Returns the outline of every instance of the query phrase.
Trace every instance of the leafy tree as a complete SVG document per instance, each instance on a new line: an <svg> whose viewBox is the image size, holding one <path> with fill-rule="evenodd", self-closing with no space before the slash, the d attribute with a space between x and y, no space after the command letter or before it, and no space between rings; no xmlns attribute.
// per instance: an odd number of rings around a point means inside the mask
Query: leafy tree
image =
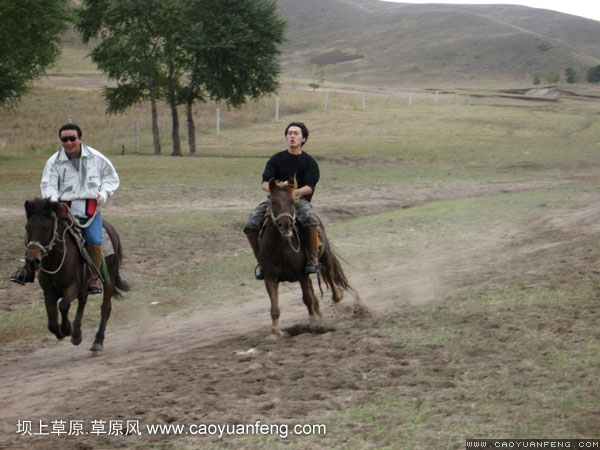
<svg viewBox="0 0 600 450"><path fill-rule="evenodd" d="M596 83L600 82L600 65L599 65L592 67L588 70L587 75L587 81L591 83Z"/></svg>
<svg viewBox="0 0 600 450"><path fill-rule="evenodd" d="M567 83L571 84L575 83L579 80L579 76L576 69L572 67L567 67L565 70L565 78L567 82Z"/></svg>
<svg viewBox="0 0 600 450"><path fill-rule="evenodd" d="M82 6L77 12L77 27L86 43L95 38L101 42L91 52L92 59L104 73L117 82L117 86L104 88L104 95L108 102L107 113L118 114L130 107L145 100L150 100L154 149L155 154L161 154L160 136L158 124L158 101L162 98L167 76L162 63L164 47L160 24L157 20L164 12L165 1L159 0L130 0L125 2L116 0L83 0Z"/></svg>
<svg viewBox="0 0 600 450"><path fill-rule="evenodd" d="M27 91L31 81L44 74L46 69L52 65L60 53L60 35L67 27L69 16L69 0L47 0L43 1L35 0L0 0L0 106L5 108L14 106Z"/></svg>
<svg viewBox="0 0 600 450"><path fill-rule="evenodd" d="M255 99L264 94L273 92L277 89L280 70L278 59L280 45L283 41L285 23L277 18L276 2L268 0L187 0L182 11L182 26L178 27L180 34L179 41L184 54L185 81L181 90L180 98L185 99L190 153L195 155L195 126L193 121L192 108L195 102L203 102L209 99L226 102L228 106L238 107L245 103L248 98Z"/></svg>
<svg viewBox="0 0 600 450"><path fill-rule="evenodd" d="M82 33L86 42L95 36L101 43L92 51L92 58L110 78L117 80L117 87L106 89L105 94L109 104L108 112L119 112L149 97L154 109L156 100L166 100L170 107L172 120L173 155L181 155L177 106L185 103L191 155L195 154L195 129L193 121L192 108L195 102L211 99L237 107L247 100L276 90L279 71L278 46L283 40L284 23L276 18L276 3L272 0L129 0L125 2L117 0L83 0L83 6L79 13L78 28ZM155 153L158 145L155 133Z"/></svg>

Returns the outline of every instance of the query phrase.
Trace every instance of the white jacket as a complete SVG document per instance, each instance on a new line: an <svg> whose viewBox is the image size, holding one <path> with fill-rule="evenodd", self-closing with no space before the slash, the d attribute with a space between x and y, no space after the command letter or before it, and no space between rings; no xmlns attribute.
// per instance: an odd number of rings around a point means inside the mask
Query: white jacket
<svg viewBox="0 0 600 450"><path fill-rule="evenodd" d="M97 199L102 195L105 200L113 195L119 186L120 180L115 168L108 158L98 151L82 143L79 171L75 168L62 148L49 159L44 168L40 185L42 196L53 201L63 200L68 201L80 199ZM105 202L99 202L99 206Z"/></svg>

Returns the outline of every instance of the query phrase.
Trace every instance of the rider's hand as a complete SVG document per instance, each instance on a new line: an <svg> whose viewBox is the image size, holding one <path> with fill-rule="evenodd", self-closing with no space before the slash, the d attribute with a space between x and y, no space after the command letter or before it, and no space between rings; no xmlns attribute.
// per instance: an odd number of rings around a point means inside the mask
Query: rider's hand
<svg viewBox="0 0 600 450"><path fill-rule="evenodd" d="M98 206L103 206L106 202L108 197L106 192L104 191L99 191L97 196L97 200Z"/></svg>

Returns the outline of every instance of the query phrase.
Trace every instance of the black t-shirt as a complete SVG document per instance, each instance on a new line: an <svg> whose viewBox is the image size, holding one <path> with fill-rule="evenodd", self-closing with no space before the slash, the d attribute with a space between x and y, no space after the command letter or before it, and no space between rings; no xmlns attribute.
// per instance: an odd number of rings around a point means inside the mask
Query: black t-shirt
<svg viewBox="0 0 600 450"><path fill-rule="evenodd" d="M298 155L294 155L286 150L275 154L267 161L262 177L263 182L274 178L279 181L287 181L295 175L297 182L298 188L309 185L312 189L313 193L303 198L310 202L320 177L320 173L318 165L314 158L304 151Z"/></svg>

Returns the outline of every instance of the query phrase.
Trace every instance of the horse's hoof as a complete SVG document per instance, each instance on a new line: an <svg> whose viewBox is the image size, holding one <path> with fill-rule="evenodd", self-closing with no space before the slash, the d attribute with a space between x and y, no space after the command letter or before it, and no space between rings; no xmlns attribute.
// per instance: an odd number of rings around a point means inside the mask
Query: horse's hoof
<svg viewBox="0 0 600 450"><path fill-rule="evenodd" d="M54 334L58 341L59 339L59 341L62 340L65 336L61 334L63 333L57 332L52 331L52 334Z"/></svg>
<svg viewBox="0 0 600 450"><path fill-rule="evenodd" d="M74 345L78 345L82 342L82 338L81 336L77 337L71 336L71 343Z"/></svg>
<svg viewBox="0 0 600 450"><path fill-rule="evenodd" d="M91 346L90 351L103 351L103 344L99 343L94 343L92 347Z"/></svg>
<svg viewBox="0 0 600 450"><path fill-rule="evenodd" d="M279 331L281 332L271 334L265 339L272 341L276 341L282 338L289 338L293 335L287 331Z"/></svg>

